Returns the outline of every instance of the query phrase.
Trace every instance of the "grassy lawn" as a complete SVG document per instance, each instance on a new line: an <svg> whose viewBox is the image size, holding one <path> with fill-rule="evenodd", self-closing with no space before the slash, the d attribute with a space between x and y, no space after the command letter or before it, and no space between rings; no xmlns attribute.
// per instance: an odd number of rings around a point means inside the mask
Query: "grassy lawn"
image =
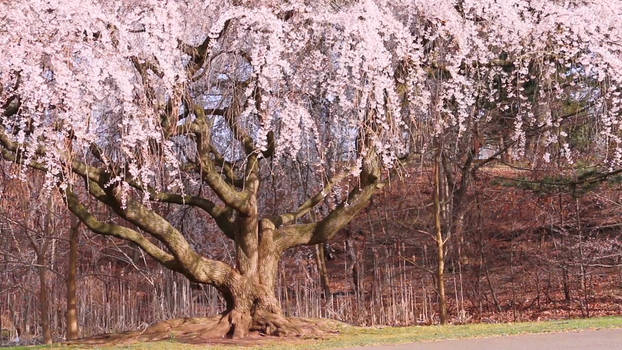
<svg viewBox="0 0 622 350"><path fill-rule="evenodd" d="M222 350L245 349L281 350L310 349L334 349L352 346L380 344L394 344L412 342L475 337L485 337L529 333L561 332L582 329L609 328L622 327L622 316L585 319L579 319L555 321L495 324L476 324L449 326L423 326L372 328L356 327L344 327L340 334L324 339L317 339L283 340L265 343L259 346L194 345L179 343L174 340L148 343L142 343L126 346L104 347L97 347L97 349L113 350L126 349L136 350L141 349L160 350L205 349ZM80 349L84 347L38 346L36 347L15 347L9 349Z"/></svg>

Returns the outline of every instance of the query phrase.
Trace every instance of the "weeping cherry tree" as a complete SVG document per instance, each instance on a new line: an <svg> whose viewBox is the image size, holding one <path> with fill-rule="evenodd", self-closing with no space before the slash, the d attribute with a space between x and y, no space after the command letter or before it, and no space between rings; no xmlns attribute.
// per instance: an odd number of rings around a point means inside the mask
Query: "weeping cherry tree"
<svg viewBox="0 0 622 350"><path fill-rule="evenodd" d="M222 1L168 1L41 0L0 2L0 132L0 151L7 164L14 164L12 175L26 179L26 167L41 170L47 178L42 190L60 192L69 208L91 231L132 242L165 267L180 273L195 282L216 287L227 302L226 309L214 322L214 335L242 337L253 331L274 335L299 334L315 325L285 317L274 294L279 260L285 250L326 242L357 215L383 187L390 174L426 149L449 128L457 138L468 137L472 125L483 119L507 118L517 155L524 146L525 130L536 127L543 129L543 151L551 144L567 144L564 133L556 132L562 116L550 106L564 97L559 77L572 71L599 86L589 111L601 129L598 139L603 164L615 168L622 163L620 125L622 101L622 4L616 0L480 0ZM206 213L223 234L235 243L235 266L202 255L161 209L163 204L191 207ZM268 173L286 178L292 163L310 170L314 194L276 215L262 206ZM116 217L103 218L95 206L106 206ZM524 88L536 80L537 94ZM317 215L320 205L330 208L323 216ZM272 187L292 183L275 181ZM573 151L565 146L569 160ZM297 188L282 188L294 194Z"/></svg>

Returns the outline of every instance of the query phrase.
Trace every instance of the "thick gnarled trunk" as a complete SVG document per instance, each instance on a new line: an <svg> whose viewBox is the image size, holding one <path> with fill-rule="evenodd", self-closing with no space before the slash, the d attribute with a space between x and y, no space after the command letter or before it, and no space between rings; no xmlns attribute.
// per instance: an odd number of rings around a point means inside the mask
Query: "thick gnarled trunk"
<svg viewBox="0 0 622 350"><path fill-rule="evenodd" d="M367 157L363 167L360 186L350 193L347 200L320 221L308 224L298 224L295 220L305 214L324 197L324 191L303 204L296 212L285 214L275 218L260 218L256 204L256 191L251 191L243 211L236 219L235 230L232 235L236 245L237 270L233 271L230 278L218 287L225 296L227 303L227 309L222 316L219 325L228 337L244 337L250 332L257 332L270 335L294 335L304 333L305 323L284 316L275 294L279 260L285 250L302 245L312 245L329 240L355 217L369 202L371 198L383 185L379 181L380 170L378 160L374 155ZM258 182L247 181L248 189L258 189Z"/></svg>
<svg viewBox="0 0 622 350"><path fill-rule="evenodd" d="M219 327L223 327L222 331L224 336L235 338L245 337L252 332L275 336L300 334L301 330L292 323L289 319L284 316L275 294L275 280L278 270L278 263L280 256L280 252L269 250L264 246L265 250L259 249L255 251L258 257L255 271L247 271L243 274L238 283L233 283L230 288L223 290L227 304L227 309L221 316Z"/></svg>

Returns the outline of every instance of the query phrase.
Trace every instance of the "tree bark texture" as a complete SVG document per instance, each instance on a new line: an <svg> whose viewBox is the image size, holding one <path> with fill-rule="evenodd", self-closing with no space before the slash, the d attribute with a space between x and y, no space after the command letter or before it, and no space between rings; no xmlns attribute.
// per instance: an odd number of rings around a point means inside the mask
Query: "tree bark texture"
<svg viewBox="0 0 622 350"><path fill-rule="evenodd" d="M37 256L37 261L39 273L40 290L39 291L39 303L40 323L42 330L43 342L46 344L52 344L52 337L49 320L49 313L50 305L49 307L48 288L48 271L46 270L46 266L47 262L42 251Z"/></svg>
<svg viewBox="0 0 622 350"><path fill-rule="evenodd" d="M316 254L316 262L318 269L320 280L325 300L328 300L332 294L330 289L329 278L327 270L326 263L325 249L324 244L315 244Z"/></svg>
<svg viewBox="0 0 622 350"><path fill-rule="evenodd" d="M435 230L437 249L437 283L439 298L439 311L440 323L444 325L447 323L447 304L444 279L445 259L444 253L445 247L445 241L442 229L441 197L440 154L440 150L437 154L434 170L434 210Z"/></svg>
<svg viewBox="0 0 622 350"><path fill-rule="evenodd" d="M80 223L76 218L72 223L69 233L69 254L67 270L66 285L67 294L66 299L67 306L66 317L66 340L72 340L77 339L79 335L77 300L77 280L78 258L79 228Z"/></svg>

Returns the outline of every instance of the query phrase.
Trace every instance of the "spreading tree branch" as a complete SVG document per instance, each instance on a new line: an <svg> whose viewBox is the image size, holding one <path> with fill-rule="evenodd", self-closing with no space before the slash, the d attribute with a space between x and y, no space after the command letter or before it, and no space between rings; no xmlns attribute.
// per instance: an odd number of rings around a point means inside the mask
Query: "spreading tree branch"
<svg viewBox="0 0 622 350"><path fill-rule="evenodd" d="M311 245L325 242L333 238L336 233L345 226L362 210L368 205L374 194L384 187L384 183L380 181L381 171L381 166L379 157L371 150L364 159L362 170L360 176L360 185L351 190L346 200L341 203L325 217L319 221L308 224L299 224L287 225L278 230L280 234L277 239L277 244L283 249L287 249L295 246L304 245Z"/></svg>
<svg viewBox="0 0 622 350"><path fill-rule="evenodd" d="M304 216L316 206L324 201L327 195L331 192L335 185L341 182L346 176L352 172L352 169L347 169L332 177L322 189L313 196L309 198L295 210L291 212L285 213L271 219L277 228L294 222Z"/></svg>
<svg viewBox="0 0 622 350"><path fill-rule="evenodd" d="M157 261L163 265L175 271L180 271L180 267L173 256L158 247L141 234L136 231L126 227L114 224L104 223L100 221L93 215L89 211L79 200L77 195L72 190L67 190L65 194L68 207L73 214L75 215L92 231L99 234L115 237L130 241L138 246Z"/></svg>

